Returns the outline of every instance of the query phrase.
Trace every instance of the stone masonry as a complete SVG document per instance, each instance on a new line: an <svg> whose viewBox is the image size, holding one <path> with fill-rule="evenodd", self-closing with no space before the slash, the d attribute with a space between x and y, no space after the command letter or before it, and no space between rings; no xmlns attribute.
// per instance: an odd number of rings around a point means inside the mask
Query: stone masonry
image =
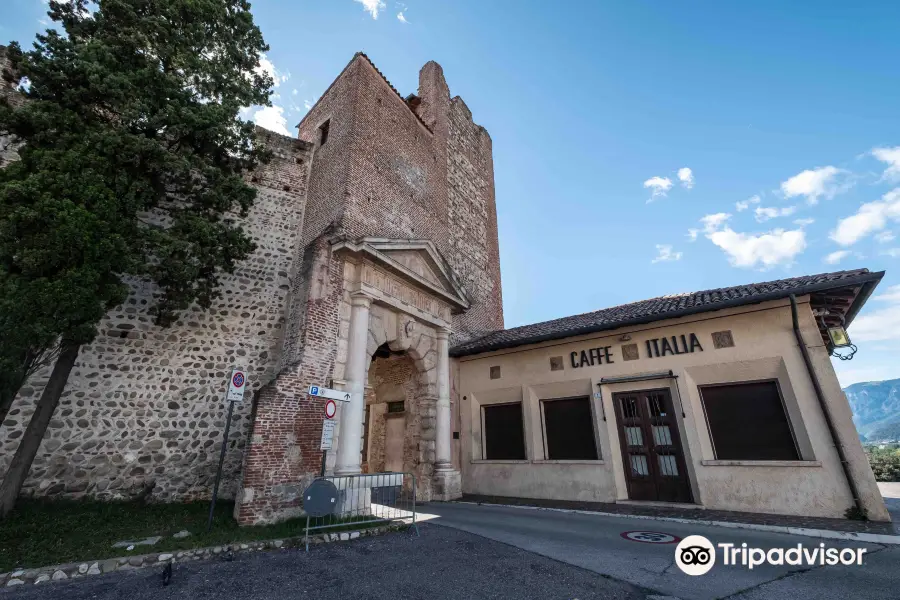
<svg viewBox="0 0 900 600"><path fill-rule="evenodd" d="M126 498L142 495L168 501L209 498L227 408L222 400L231 367L242 366L248 371L248 393L234 414L221 495L239 499L235 514L242 524L269 522L301 513L300 493L319 470L322 402L307 395L310 384L344 385L352 291L362 285L372 297L368 350L370 359L383 344L403 355L404 368L391 370L415 383L395 383L408 394L404 465L420 474L419 496L431 497L438 379L439 331L449 331L454 343L503 326L491 141L459 96L452 99L440 66L430 61L420 72L419 92L403 99L365 55L357 54L299 125L299 140L260 131L275 156L273 162L250 177L259 197L245 223L259 248L223 284L221 297L209 311L189 310L170 328L158 328L144 311L153 290L136 282L128 301L105 317L96 341L82 351L22 493L39 496ZM0 432L0 470L6 469L48 374L39 372L22 390ZM372 263L362 249L380 245L385 239L388 265ZM452 477L437 488L455 494ZM373 382L387 376L380 365L372 374Z"/></svg>
<svg viewBox="0 0 900 600"><path fill-rule="evenodd" d="M272 162L252 177L259 193L245 224L259 248L223 282L220 298L205 312L196 307L183 313L170 328L158 328L145 310L154 290L149 284L134 283L128 300L107 315L94 342L82 350L26 482L24 494L76 496L86 494L102 498L125 498L143 494L165 499L188 499L208 497L214 477L226 413L223 384L234 365L248 369L247 401L234 412L222 487L225 496L233 495L233 483L239 472L253 393L276 375L280 356L291 269L303 214L307 172L298 161L308 161L310 147L303 142L259 130L275 156ZM46 369L28 382L13 405L0 433L0 471L4 470L13 455L49 373Z"/></svg>

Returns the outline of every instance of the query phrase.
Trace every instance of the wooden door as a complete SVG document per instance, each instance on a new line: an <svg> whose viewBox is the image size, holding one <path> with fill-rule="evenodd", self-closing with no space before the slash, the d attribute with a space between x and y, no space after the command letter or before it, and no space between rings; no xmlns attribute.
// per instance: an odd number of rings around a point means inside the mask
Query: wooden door
<svg viewBox="0 0 900 600"><path fill-rule="evenodd" d="M635 500L646 500L676 502L691 502L692 498L671 397L668 389L620 393L612 395L618 419L619 434L629 498Z"/></svg>
<svg viewBox="0 0 900 600"><path fill-rule="evenodd" d="M404 472L404 461L405 415L394 415L386 417L385 444L385 471L390 472Z"/></svg>

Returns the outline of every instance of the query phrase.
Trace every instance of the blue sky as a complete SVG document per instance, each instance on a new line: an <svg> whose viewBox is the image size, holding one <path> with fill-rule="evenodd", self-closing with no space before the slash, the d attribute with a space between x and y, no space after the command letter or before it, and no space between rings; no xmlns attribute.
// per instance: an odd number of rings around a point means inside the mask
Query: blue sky
<svg viewBox="0 0 900 600"><path fill-rule="evenodd" d="M887 275L850 332L860 351L851 363L836 364L842 383L900 377L900 82L900 3L859 1L647 2L642 1L549 3L520 1L256 0L253 12L271 48L266 65L278 75L274 107L247 113L270 128L293 127L357 50L365 51L403 95L416 91L418 69L429 59L441 63L453 94L461 95L493 138L506 324L514 326L661 295L848 268L887 270ZM4 0L0 42L32 39L47 8L41 0Z"/></svg>

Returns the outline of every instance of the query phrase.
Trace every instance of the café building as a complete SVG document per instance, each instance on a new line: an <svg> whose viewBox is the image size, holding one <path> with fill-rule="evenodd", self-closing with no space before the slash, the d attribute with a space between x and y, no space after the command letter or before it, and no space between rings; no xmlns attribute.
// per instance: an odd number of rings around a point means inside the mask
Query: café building
<svg viewBox="0 0 900 600"><path fill-rule="evenodd" d="M890 520L854 426L851 411L831 363L835 335L848 328L884 274L859 270L802 277L656 298L556 320L499 331L450 348L457 365L458 451L463 493L492 496L615 503L665 503L723 510L842 518L848 509L863 510L871 520Z"/></svg>

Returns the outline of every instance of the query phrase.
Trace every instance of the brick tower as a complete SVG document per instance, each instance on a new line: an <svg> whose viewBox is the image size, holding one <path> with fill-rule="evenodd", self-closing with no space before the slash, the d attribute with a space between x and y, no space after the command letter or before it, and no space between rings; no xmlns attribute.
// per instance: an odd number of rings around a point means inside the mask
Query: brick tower
<svg viewBox="0 0 900 600"><path fill-rule="evenodd" d="M300 492L321 467L322 400L307 396L308 385L329 385L364 395L366 405L378 401L372 373L382 382L394 363L384 362L370 372L373 357L380 351L408 356L412 364L404 464L418 475L418 494L425 499L448 499L460 495L458 464L449 438L456 416L448 354L449 337L458 342L503 326L491 141L485 129L473 123L471 113L460 97L451 98L441 67L430 61L420 72L418 94L403 98L363 53L354 57L299 125L299 138L312 146L303 228L295 255L278 376L257 394L236 515L243 524L265 522L300 514ZM349 437L364 439L374 448L380 443L363 433L361 428L378 426L361 407L342 406L338 431L339 450L329 455L328 470L343 474L357 472L367 448Z"/></svg>

